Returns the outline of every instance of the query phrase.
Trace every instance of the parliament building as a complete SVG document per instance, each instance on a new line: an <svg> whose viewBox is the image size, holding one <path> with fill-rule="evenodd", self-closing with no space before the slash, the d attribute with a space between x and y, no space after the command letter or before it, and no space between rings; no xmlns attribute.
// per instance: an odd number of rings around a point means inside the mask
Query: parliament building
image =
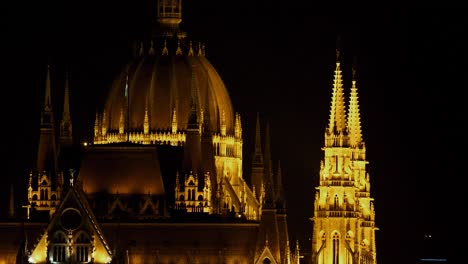
<svg viewBox="0 0 468 264"><path fill-rule="evenodd" d="M179 26L182 20L182 0L157 0L157 25L151 38L136 41L132 58L114 78L104 104L95 113L92 141L75 145L68 79L62 87L64 96L60 102L52 101L51 66L43 67L46 77L40 113L40 127L34 165L26 176L27 193L22 194L22 212L15 212L15 201L11 195L10 208L0 208L9 212L10 218L0 221L0 263L174 263L225 263L229 264L272 263L296 264L303 263L331 264L376 263L375 218L366 158L366 149L361 133L357 80L353 77L349 100L345 100L340 56L338 51L333 85L329 125L325 130L324 157L320 164L320 182L315 188L314 212L310 229L303 232L312 234L310 259L303 258L298 242L289 240L286 204L282 182L281 166L271 158L269 127L257 116L252 159L247 170L243 163L243 120L233 107L227 88L215 69L205 56L204 43L192 41ZM53 107L58 104L64 105L58 121Z"/></svg>

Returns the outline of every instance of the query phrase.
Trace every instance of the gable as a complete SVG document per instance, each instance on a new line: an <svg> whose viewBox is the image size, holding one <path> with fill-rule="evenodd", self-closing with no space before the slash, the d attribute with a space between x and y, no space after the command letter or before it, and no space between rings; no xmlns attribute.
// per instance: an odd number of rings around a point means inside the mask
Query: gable
<svg viewBox="0 0 468 264"><path fill-rule="evenodd" d="M277 264L277 263L270 250L268 246L265 246L265 247L260 255L260 257L254 262L257 264Z"/></svg>
<svg viewBox="0 0 468 264"><path fill-rule="evenodd" d="M29 260L32 263L59 263L69 261L73 261L83 263L87 263L93 260L93 263L108 263L112 259L112 255L105 239L102 231L95 218L83 192L71 185L62 202L50 221L47 227L38 240L39 242L33 247ZM71 251L68 249L72 247Z"/></svg>

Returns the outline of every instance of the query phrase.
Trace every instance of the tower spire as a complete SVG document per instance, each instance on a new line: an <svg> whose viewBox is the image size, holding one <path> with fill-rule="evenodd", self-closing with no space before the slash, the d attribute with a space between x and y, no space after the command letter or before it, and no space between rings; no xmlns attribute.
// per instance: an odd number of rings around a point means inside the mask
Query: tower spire
<svg viewBox="0 0 468 264"><path fill-rule="evenodd" d="M257 112L256 124L255 147L252 163L251 180L251 184L254 192L259 202L261 202L261 198L263 194L262 189L264 185L264 179L265 169L263 155L261 145L260 121L259 113Z"/></svg>
<svg viewBox="0 0 468 264"><path fill-rule="evenodd" d="M344 93L343 86L343 82L341 66L341 56L342 56L340 48L340 39L338 36L336 51L336 61L334 74L333 89L332 96L330 113L328 129L329 133L336 133L341 134L345 129L346 124L345 122L346 118L345 109Z"/></svg>
<svg viewBox="0 0 468 264"><path fill-rule="evenodd" d="M256 125L255 147L254 158L255 161L263 163L263 155L261 145L261 138L260 125L260 121L259 112L257 112Z"/></svg>
<svg viewBox="0 0 468 264"><path fill-rule="evenodd" d="M62 146L68 146L72 144L72 124L70 115L69 100L69 74L67 71L66 76L65 84L64 99L64 104L63 109L62 118L60 126L60 142Z"/></svg>
<svg viewBox="0 0 468 264"><path fill-rule="evenodd" d="M282 181L283 181L282 176L281 162L279 161L278 160L276 179L276 185L277 189L276 193L277 201L277 209L282 212L284 212L286 208L285 202L284 191Z"/></svg>
<svg viewBox="0 0 468 264"><path fill-rule="evenodd" d="M189 129L199 129L198 112L199 103L198 96L198 88L196 80L196 71L195 73L196 68L195 64L192 64L191 88L191 107L189 115L188 126Z"/></svg>
<svg viewBox="0 0 468 264"><path fill-rule="evenodd" d="M44 100L45 98L44 105L44 110L45 112L49 112L52 111L51 95L51 91L50 72L50 64L48 64L47 67L46 87L45 95Z"/></svg>
<svg viewBox="0 0 468 264"><path fill-rule="evenodd" d="M201 165L201 141L200 128L198 118L198 107L199 103L198 96L198 89L196 79L195 64L192 64L191 97L191 108L189 113L187 127L186 142L184 148L184 161L183 169L187 172L193 172L194 176L200 173Z"/></svg>
<svg viewBox="0 0 468 264"><path fill-rule="evenodd" d="M50 66L48 63L47 68L44 107L41 116L40 134L37 159L36 166L37 171L41 173L45 170L54 173L57 171L57 152L55 140L55 134L54 121L52 109L51 96Z"/></svg>
<svg viewBox="0 0 468 264"><path fill-rule="evenodd" d="M347 262L376 264L375 230L379 230L375 226L374 198L370 195L370 182L366 167L368 163L365 157L366 150L361 138L361 132L356 81L356 65L353 70L351 93L349 103L347 124L343 123L344 113L343 93L341 81L340 55L338 51L338 57L333 94L330 122L325 134L324 156L320 163L319 184L316 188L314 205L313 230L311 257L312 263L343 263ZM351 224L361 222L366 222L365 226ZM362 241L367 241L364 247L359 246Z"/></svg>
<svg viewBox="0 0 468 264"><path fill-rule="evenodd" d="M355 147L361 145L362 141L362 137L360 117L359 104L358 94L357 81L357 68L356 57L354 59L352 70L352 85L350 95L348 114L348 125L350 137L350 146Z"/></svg>
<svg viewBox="0 0 468 264"><path fill-rule="evenodd" d="M273 182L272 163L271 159L270 138L270 128L268 120L266 123L265 133L264 156L265 173L264 177L265 189L265 207L274 207L274 202L275 196Z"/></svg>

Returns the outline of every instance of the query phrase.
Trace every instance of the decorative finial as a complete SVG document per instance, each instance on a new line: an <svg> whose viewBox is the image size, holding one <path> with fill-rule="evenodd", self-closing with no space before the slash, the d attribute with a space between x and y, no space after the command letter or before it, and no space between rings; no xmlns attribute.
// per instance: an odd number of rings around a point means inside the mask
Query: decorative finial
<svg viewBox="0 0 468 264"><path fill-rule="evenodd" d="M341 50L341 36L339 35L337 36L336 45L336 60L339 61L341 60L341 55L342 57Z"/></svg>
<svg viewBox="0 0 468 264"><path fill-rule="evenodd" d="M188 56L193 56L194 54L193 48L192 45L192 41L190 41L190 45L189 49Z"/></svg>
<svg viewBox="0 0 468 264"><path fill-rule="evenodd" d="M352 80L356 80L357 76L357 57L355 56L353 57L352 72Z"/></svg>
<svg viewBox="0 0 468 264"><path fill-rule="evenodd" d="M203 56L202 51L201 42L199 42L198 45L198 51L197 55L199 56Z"/></svg>
<svg viewBox="0 0 468 264"><path fill-rule="evenodd" d="M74 184L74 177L75 169L71 169L69 170L70 174L70 186L73 186Z"/></svg>
<svg viewBox="0 0 468 264"><path fill-rule="evenodd" d="M180 40L178 40L177 48L176 53L176 55L182 55L182 50L180 46Z"/></svg>
<svg viewBox="0 0 468 264"><path fill-rule="evenodd" d="M168 53L167 42L165 38L164 42L164 46L162 51L162 55L168 55Z"/></svg>
<svg viewBox="0 0 468 264"><path fill-rule="evenodd" d="M155 55L155 52L153 40L151 40L150 44L149 55Z"/></svg>
<svg viewBox="0 0 468 264"><path fill-rule="evenodd" d="M157 10L158 17L158 21L167 31L172 32L178 32L178 27L182 20L182 0L159 0Z"/></svg>

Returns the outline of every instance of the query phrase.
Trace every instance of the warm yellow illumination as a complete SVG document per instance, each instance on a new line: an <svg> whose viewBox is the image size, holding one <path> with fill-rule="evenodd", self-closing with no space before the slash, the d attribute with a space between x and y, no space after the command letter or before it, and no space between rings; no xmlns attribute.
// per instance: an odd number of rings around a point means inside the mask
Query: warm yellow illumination
<svg viewBox="0 0 468 264"><path fill-rule="evenodd" d="M359 262L372 264L376 264L375 223L375 215L373 201L371 197L369 176L366 170L366 148L362 137L356 80L353 75L351 92L347 112L345 100L340 62L337 60L332 96L329 125L325 132L324 157L320 165L320 176L319 185L316 189L313 220L312 263L355 263Z"/></svg>
<svg viewBox="0 0 468 264"><path fill-rule="evenodd" d="M113 260L112 259L107 253L99 252L93 252L94 263L103 263L101 264L109 263Z"/></svg>
<svg viewBox="0 0 468 264"><path fill-rule="evenodd" d="M47 254L47 236L45 233L41 238L39 242L32 253L29 258L29 262L34 263L44 263L46 262Z"/></svg>

